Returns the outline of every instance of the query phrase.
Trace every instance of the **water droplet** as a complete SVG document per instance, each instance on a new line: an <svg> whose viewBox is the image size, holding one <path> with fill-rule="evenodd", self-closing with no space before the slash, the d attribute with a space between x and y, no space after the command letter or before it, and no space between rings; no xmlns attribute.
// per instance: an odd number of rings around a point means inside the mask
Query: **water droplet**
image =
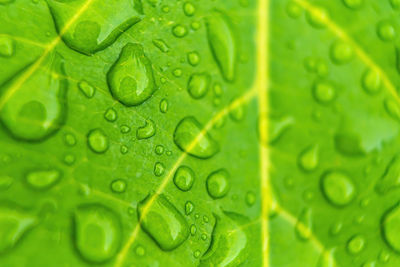
<svg viewBox="0 0 400 267"><path fill-rule="evenodd" d="M116 100L127 106L136 106L141 104L151 97L156 90L156 86L151 62L144 53L143 47L139 44L128 43L123 48L118 59L110 69L107 75L107 80L111 93Z"/></svg>
<svg viewBox="0 0 400 267"><path fill-rule="evenodd" d="M231 109L229 113L230 117L233 121L238 122L242 121L244 117L245 111L243 104L238 104L240 105L237 105L233 108ZM230 103L234 103L236 101L234 100Z"/></svg>
<svg viewBox="0 0 400 267"><path fill-rule="evenodd" d="M129 150L127 146L123 145L121 145L120 150L120 151L122 154L126 154Z"/></svg>
<svg viewBox="0 0 400 267"><path fill-rule="evenodd" d="M356 235L351 238L350 239L347 244L347 251L351 254L357 254L361 252L364 249L365 245L365 240L363 236L359 235Z"/></svg>
<svg viewBox="0 0 400 267"><path fill-rule="evenodd" d="M118 116L117 117L117 113L115 109L113 108L108 108L104 114L104 117L107 121L112 122L116 121Z"/></svg>
<svg viewBox="0 0 400 267"><path fill-rule="evenodd" d="M324 250L321 254L316 267L337 267L337 266L334 259L334 254L333 256L334 250L332 249L330 250Z"/></svg>
<svg viewBox="0 0 400 267"><path fill-rule="evenodd" d="M4 36L0 36L0 56L5 57L11 57L14 53L14 42L10 37Z"/></svg>
<svg viewBox="0 0 400 267"><path fill-rule="evenodd" d="M177 68L172 71L174 72L172 72L175 77L177 77L177 78L182 76L183 72L181 68Z"/></svg>
<svg viewBox="0 0 400 267"><path fill-rule="evenodd" d="M153 239L162 250L169 251L174 249L181 245L189 236L189 227L184 217L176 208L173 204L168 201L164 195L154 195L150 194L145 199L138 203L138 208L137 208L139 219L142 221L141 226L146 233Z"/></svg>
<svg viewBox="0 0 400 267"><path fill-rule="evenodd" d="M301 240L305 241L309 239L312 234L312 224L311 209L307 208L306 208L304 209L303 209L298 218L295 226L295 230L296 234Z"/></svg>
<svg viewBox="0 0 400 267"><path fill-rule="evenodd" d="M215 60L217 63L225 80L231 82L235 79L236 65L236 60L237 47L235 38L233 30L230 21L226 15L218 11L214 11L206 18L207 33L209 44Z"/></svg>
<svg viewBox="0 0 400 267"><path fill-rule="evenodd" d="M377 183L375 188L378 193L382 195L386 194L387 193L391 190L398 188L400 185L400 156L396 155L389 163L387 166L385 171L381 178Z"/></svg>
<svg viewBox="0 0 400 267"><path fill-rule="evenodd" d="M120 130L122 134L125 134L130 132L131 128L127 125L121 125Z"/></svg>
<svg viewBox="0 0 400 267"><path fill-rule="evenodd" d="M185 213L186 215L190 215L194 210L194 205L191 201L187 201L185 204Z"/></svg>
<svg viewBox="0 0 400 267"><path fill-rule="evenodd" d="M25 80L26 73L30 72L35 65L30 65L7 82L1 87L2 95L2 103L5 103L1 108L0 118L4 125L14 137L29 141L39 141L48 137L59 129L64 123L66 116L66 95L69 82L65 79L64 60L58 53L51 53L43 62L39 71L35 71Z"/></svg>
<svg viewBox="0 0 400 267"><path fill-rule="evenodd" d="M87 138L87 142L89 147L93 152L98 153L103 153L107 151L109 147L109 142L107 137L104 132L100 129L93 129L88 133Z"/></svg>
<svg viewBox="0 0 400 267"><path fill-rule="evenodd" d="M188 116L190 117L186 117L179 122L175 130L174 135L174 141L177 146L183 151L193 156L203 159L211 158L213 156L219 151L219 146L217 142L205 131L204 131L202 126L194 117Z"/></svg>
<svg viewBox="0 0 400 267"><path fill-rule="evenodd" d="M195 21L191 23L191 28L194 30L198 30L200 28L201 24L199 22Z"/></svg>
<svg viewBox="0 0 400 267"><path fill-rule="evenodd" d="M343 0L343 4L344 3L346 7L353 9L357 9L361 7L363 4L364 0Z"/></svg>
<svg viewBox="0 0 400 267"><path fill-rule="evenodd" d="M58 32L66 44L66 45L75 50L84 54L90 55L106 48L115 42L120 35L132 26L140 21L143 16L143 11L141 1L121 1L113 4L112 8L104 8L104 3L98 2L91 3L90 8L83 8L83 3L74 1L58 1L50 0L48 4ZM84 11L77 18L76 15L81 11Z"/></svg>
<svg viewBox="0 0 400 267"><path fill-rule="evenodd" d="M200 56L198 52L194 51L187 53L187 59L190 65L195 66L199 64L200 60Z"/></svg>
<svg viewBox="0 0 400 267"><path fill-rule="evenodd" d="M161 112L164 113L166 113L168 110L168 103L167 99L162 99L160 102L160 103L159 107Z"/></svg>
<svg viewBox="0 0 400 267"><path fill-rule="evenodd" d="M305 171L312 171L317 167L319 160L318 153L319 155L319 150L318 145L314 145L307 148L300 153L299 157L298 162L301 168Z"/></svg>
<svg viewBox="0 0 400 267"><path fill-rule="evenodd" d="M67 154L65 155L63 160L65 164L71 166L75 161L75 156L71 154Z"/></svg>
<svg viewBox="0 0 400 267"><path fill-rule="evenodd" d="M190 226L190 234L193 236L196 234L197 230L196 226L193 224Z"/></svg>
<svg viewBox="0 0 400 267"><path fill-rule="evenodd" d="M13 205L5 205L3 202L0 207L0 253L2 253L13 248L22 238L25 234L37 224L37 218L22 209L21 207Z"/></svg>
<svg viewBox="0 0 400 267"><path fill-rule="evenodd" d="M41 190L46 189L47 189L53 186L60 180L61 176L61 175L60 171L54 169L50 169L48 170L38 170L30 171L30 172L26 174L26 181L29 186L35 189Z"/></svg>
<svg viewBox="0 0 400 267"><path fill-rule="evenodd" d="M165 166L160 162L156 162L154 166L154 174L158 177L164 174L165 170Z"/></svg>
<svg viewBox="0 0 400 267"><path fill-rule="evenodd" d="M331 59L334 63L339 65L347 63L353 58L353 50L351 46L345 42L341 41L336 41L331 45L330 50L330 55Z"/></svg>
<svg viewBox="0 0 400 267"><path fill-rule="evenodd" d="M3 191L8 189L9 188L10 188L14 181L14 178L10 176L6 175L0 175L0 191Z"/></svg>
<svg viewBox="0 0 400 267"><path fill-rule="evenodd" d="M184 3L183 7L184 13L188 16L193 16L195 12L195 8L193 4L189 2L185 2L187 3Z"/></svg>
<svg viewBox="0 0 400 267"><path fill-rule="evenodd" d="M195 258L199 258L201 254L200 250L196 250L193 255L194 255Z"/></svg>
<svg viewBox="0 0 400 267"><path fill-rule="evenodd" d="M149 119L147 119L144 126L138 128L136 134L136 136L139 140L146 139L150 138L155 135L156 131L156 129L155 125L153 121Z"/></svg>
<svg viewBox="0 0 400 267"><path fill-rule="evenodd" d="M202 235L201 233L201 238L203 241L207 240L207 236L204 232Z"/></svg>
<svg viewBox="0 0 400 267"><path fill-rule="evenodd" d="M82 257L89 262L98 263L104 262L112 258L116 254L119 249L122 237L121 224L116 214L108 208L99 204L85 204L78 207L75 212L74 215L75 246Z"/></svg>
<svg viewBox="0 0 400 267"><path fill-rule="evenodd" d="M301 6L295 2L290 0L286 6L286 11L289 16L290 17L296 19L294 18L299 18L302 14L303 10Z"/></svg>
<svg viewBox="0 0 400 267"><path fill-rule="evenodd" d="M388 262L390 258L390 254L387 251L383 250L379 253L378 258L378 260L382 263L386 263Z"/></svg>
<svg viewBox="0 0 400 267"><path fill-rule="evenodd" d="M196 74L192 74L188 82L188 91L191 96L195 99L199 99L203 97L204 97L208 90L210 82L210 76L206 73L194 73Z"/></svg>
<svg viewBox="0 0 400 267"><path fill-rule="evenodd" d="M380 39L387 42L392 41L395 39L397 34L396 33L395 27L393 25L390 21L382 21L378 23L377 28L377 34Z"/></svg>
<svg viewBox="0 0 400 267"><path fill-rule="evenodd" d="M145 254L145 250L143 246L139 245L138 245L135 250L136 255L140 256L144 256Z"/></svg>
<svg viewBox="0 0 400 267"><path fill-rule="evenodd" d="M400 204L398 203L392 207L385 212L383 216L381 221L382 225L382 234L384 239L390 248L399 253L400 251L400 223L399 225L400 217Z"/></svg>
<svg viewBox="0 0 400 267"><path fill-rule="evenodd" d="M329 17L328 11L326 9L322 8L316 8L311 11L308 11L306 15L306 18L309 24L313 27L317 29L321 29L325 27L326 24Z"/></svg>
<svg viewBox="0 0 400 267"><path fill-rule="evenodd" d="M123 179L117 179L113 181L112 181L110 186L112 191L116 193L122 193L126 191L127 184L125 180Z"/></svg>
<svg viewBox="0 0 400 267"><path fill-rule="evenodd" d="M286 116L285 117L277 118L271 118L271 123L269 131L270 131L270 136L269 143L272 144L276 143L291 126L294 122L294 118ZM268 142L265 140L260 140L261 144L268 145Z"/></svg>
<svg viewBox="0 0 400 267"><path fill-rule="evenodd" d="M214 215L216 222L212 234L211 245L201 258L199 267L214 266L240 266L247 260L248 254L249 239L248 234L243 226L248 223L248 219L238 214L230 212L224 212L222 217L215 214Z"/></svg>
<svg viewBox="0 0 400 267"><path fill-rule="evenodd" d="M169 50L169 48L167 44L161 39L155 39L152 41L154 45L155 46L162 52L167 53Z"/></svg>
<svg viewBox="0 0 400 267"><path fill-rule="evenodd" d="M400 120L400 107L396 100L395 100L391 98L387 98L386 100L385 98L384 105L385 109L390 116L394 119L396 120Z"/></svg>
<svg viewBox="0 0 400 267"><path fill-rule="evenodd" d="M367 261L369 262L365 262L362 266L363 267L376 267L376 262L374 261Z"/></svg>
<svg viewBox="0 0 400 267"><path fill-rule="evenodd" d="M254 192L250 191L248 192L247 192L245 197L245 201L248 206L253 206L256 200L256 196Z"/></svg>
<svg viewBox="0 0 400 267"><path fill-rule="evenodd" d="M175 37L181 38L187 35L188 31L186 27L186 26L178 24L179 25L177 25L172 28L172 32Z"/></svg>
<svg viewBox="0 0 400 267"><path fill-rule="evenodd" d="M66 145L71 147L75 145L76 143L76 139L74 135L70 133L68 133L64 135L64 141Z"/></svg>
<svg viewBox="0 0 400 267"><path fill-rule="evenodd" d="M228 192L230 188L229 183L229 174L225 169L221 169L211 173L207 178L206 183L207 190L210 196L215 199L224 197Z"/></svg>
<svg viewBox="0 0 400 267"><path fill-rule="evenodd" d="M157 145L155 148L155 153L158 155L162 155L164 152L164 147L161 145Z"/></svg>
<svg viewBox="0 0 400 267"><path fill-rule="evenodd" d="M78 83L78 87L83 94L88 98L92 98L94 95L96 90L95 87L88 83L87 81L83 80Z"/></svg>
<svg viewBox="0 0 400 267"><path fill-rule="evenodd" d="M195 176L195 175L192 169L186 166L180 166L175 173L173 180L177 188L183 191L187 191L191 189L194 182Z"/></svg>
<svg viewBox="0 0 400 267"><path fill-rule="evenodd" d="M209 220L208 216L204 215L203 217L203 221L204 223L208 223L209 221Z"/></svg>
<svg viewBox="0 0 400 267"><path fill-rule="evenodd" d="M313 89L313 95L316 101L321 104L327 104L333 101L336 95L335 89L331 83L326 81L319 81L314 84Z"/></svg>
<svg viewBox="0 0 400 267"><path fill-rule="evenodd" d="M355 187L351 179L347 175L342 172L336 171L329 171L322 176L321 185L322 190L325 196L330 203L336 206L341 207L347 205L352 201L355 196Z"/></svg>
<svg viewBox="0 0 400 267"><path fill-rule="evenodd" d="M381 87L381 79L380 75L376 71L370 70L366 70L363 75L362 78L362 83L363 87L367 93L371 94L375 94L380 91Z"/></svg>

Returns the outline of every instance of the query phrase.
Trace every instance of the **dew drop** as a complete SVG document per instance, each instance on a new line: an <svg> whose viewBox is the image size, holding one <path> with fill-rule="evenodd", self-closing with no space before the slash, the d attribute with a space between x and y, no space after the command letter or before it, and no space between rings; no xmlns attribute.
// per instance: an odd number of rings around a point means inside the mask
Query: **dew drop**
<svg viewBox="0 0 400 267"><path fill-rule="evenodd" d="M100 129L93 129L88 133L87 138L87 142L89 147L93 152L101 154L107 151L109 147L109 142L107 137L104 132Z"/></svg>
<svg viewBox="0 0 400 267"><path fill-rule="evenodd" d="M107 121L112 122L116 121L118 117L116 110L113 108L108 108L104 114L104 117Z"/></svg>
<svg viewBox="0 0 400 267"><path fill-rule="evenodd" d="M120 150L120 151L122 154L126 154L129 150L127 146L123 145L121 145Z"/></svg>
<svg viewBox="0 0 400 267"><path fill-rule="evenodd" d="M351 238L350 239L347 244L347 251L351 254L357 254L361 252L364 248L366 243L364 237L360 235L356 235Z"/></svg>
<svg viewBox="0 0 400 267"><path fill-rule="evenodd" d="M395 39L397 34L395 29L393 25L390 21L382 21L378 23L377 28L377 34L379 38L383 41L387 42L392 41Z"/></svg>
<svg viewBox="0 0 400 267"><path fill-rule="evenodd" d="M224 197L228 192L230 188L229 183L229 174L225 169L221 169L211 173L207 178L206 183L207 190L209 195L214 199L216 199Z"/></svg>
<svg viewBox="0 0 400 267"><path fill-rule="evenodd" d="M239 105L235 105L234 108L231 109L229 113L231 119L236 122L239 122L243 120L245 114L245 110L243 104L237 104ZM232 104L236 101L234 100L230 103Z"/></svg>
<svg viewBox="0 0 400 267"><path fill-rule="evenodd" d="M289 128L293 125L294 121L293 117L285 116L284 117L278 118L271 118L271 123L269 131L270 131L269 136L270 134L269 143L273 144L277 142ZM267 141L265 140L260 140L261 144L268 145Z"/></svg>
<svg viewBox="0 0 400 267"><path fill-rule="evenodd" d="M296 234L299 239L304 241L309 240L312 234L312 224L311 209L307 208L306 208L304 209L303 209L298 218L295 226L295 230Z"/></svg>
<svg viewBox="0 0 400 267"><path fill-rule="evenodd" d="M381 87L381 79L380 74L372 70L366 70L363 75L362 78L362 84L365 91L370 94L375 94L380 91Z"/></svg>
<svg viewBox="0 0 400 267"><path fill-rule="evenodd" d="M78 83L78 87L82 93L83 94L88 98L92 98L94 95L96 90L95 87L88 83L87 81L83 80Z"/></svg>
<svg viewBox="0 0 400 267"><path fill-rule="evenodd" d="M79 253L87 261L95 263L102 263L112 258L116 254L119 249L122 237L121 224L116 214L108 208L99 204L84 204L77 208L74 214L75 245Z"/></svg>
<svg viewBox="0 0 400 267"><path fill-rule="evenodd" d="M173 180L176 187L182 191L189 191L192 187L194 182L195 176L195 175L192 169L187 166L182 165L178 168L175 173Z"/></svg>
<svg viewBox="0 0 400 267"><path fill-rule="evenodd" d="M195 12L195 8L193 4L189 2L185 2L187 3L184 3L183 8L185 15L189 16L193 16Z"/></svg>
<svg viewBox="0 0 400 267"><path fill-rule="evenodd" d="M236 41L232 27L230 21L226 15L218 11L214 11L206 18L207 33L209 44L215 60L216 61L225 80L232 82L235 77L236 68L237 46Z"/></svg>
<svg viewBox="0 0 400 267"><path fill-rule="evenodd" d="M341 41L336 41L331 45L330 50L330 56L333 63L340 65L347 63L353 58L353 50L351 46L345 42Z"/></svg>
<svg viewBox="0 0 400 267"><path fill-rule="evenodd" d="M194 51L187 53L187 59L190 65L195 66L199 64L200 60L200 56L198 52Z"/></svg>
<svg viewBox="0 0 400 267"><path fill-rule="evenodd" d="M313 89L313 95L316 101L321 104L327 104L333 101L336 95L335 89L331 83L326 81L319 81L314 84Z"/></svg>
<svg viewBox="0 0 400 267"><path fill-rule="evenodd" d="M363 4L364 0L343 0L343 2L345 5L347 7L351 9L356 9L360 8Z"/></svg>
<svg viewBox="0 0 400 267"><path fill-rule="evenodd" d="M156 86L151 62L144 53L143 47L139 44L128 43L123 48L118 59L110 69L107 75L107 80L111 93L116 100L127 106L136 106L141 104L151 97L156 90Z"/></svg>
<svg viewBox="0 0 400 267"><path fill-rule="evenodd" d="M314 145L307 148L300 153L298 160L298 162L301 168L305 171L313 171L318 165L319 159L318 155L319 153L319 149L317 145Z"/></svg>
<svg viewBox="0 0 400 267"><path fill-rule="evenodd" d="M200 250L195 250L197 251L194 251L193 255L195 258L199 258L201 254Z"/></svg>
<svg viewBox="0 0 400 267"><path fill-rule="evenodd" d="M160 101L159 108L162 113L166 113L168 110L168 103L167 99L163 99Z"/></svg>
<svg viewBox="0 0 400 267"><path fill-rule="evenodd" d="M157 244L163 251L170 251L180 246L189 236L189 227L185 219L172 203L170 203L164 195L155 195L149 194L145 199L138 203L138 208L137 208L139 220L142 221L141 227Z"/></svg>
<svg viewBox="0 0 400 267"><path fill-rule="evenodd" d="M289 1L287 5L286 6L286 11L289 17L294 18L294 19L299 18L302 14L303 10L301 6L294 1Z"/></svg>
<svg viewBox="0 0 400 267"><path fill-rule="evenodd" d="M191 201L187 201L185 204L185 213L186 215L190 215L194 210L194 205Z"/></svg>
<svg viewBox="0 0 400 267"><path fill-rule="evenodd" d="M112 191L115 193L122 193L126 191L127 184L125 180L123 179L117 179L113 181L112 181L110 186Z"/></svg>
<svg viewBox="0 0 400 267"><path fill-rule="evenodd" d="M328 11L322 8L316 8L311 11L307 12L306 17L307 20L309 24L313 27L317 29L321 29L326 27L325 26L329 17Z"/></svg>
<svg viewBox="0 0 400 267"><path fill-rule="evenodd" d="M382 234L385 241L388 245L391 248L398 253L400 253L400 223L399 225L400 219L400 205L398 202L397 204L386 211L383 216L381 221L382 225L381 230L382 228Z"/></svg>
<svg viewBox="0 0 400 267"><path fill-rule="evenodd" d="M61 172L55 169L50 169L48 170L36 170L28 172L25 177L27 183L31 188L40 190L47 189L53 186L60 180L61 176Z"/></svg>
<svg viewBox="0 0 400 267"><path fill-rule="evenodd" d="M186 26L178 24L179 25L175 25L172 29L172 32L175 37L182 38L186 36L188 32L187 28L186 27Z"/></svg>
<svg viewBox="0 0 400 267"><path fill-rule="evenodd" d="M347 175L342 172L336 171L329 171L323 175L321 181L321 185L322 191L327 200L332 204L336 206L341 207L348 205L354 198L356 189L351 179Z"/></svg>
<svg viewBox="0 0 400 267"><path fill-rule="evenodd" d="M210 158L216 154L219 150L219 146L217 142L205 131L204 131L202 126L194 117L188 116L181 120L176 127L174 134L174 141L177 146L183 151L191 155L202 159L206 159Z"/></svg>
<svg viewBox="0 0 400 267"><path fill-rule="evenodd" d="M169 48L167 44L161 39L155 39L152 41L154 46L155 46L162 52L167 53L169 50Z"/></svg>
<svg viewBox="0 0 400 267"><path fill-rule="evenodd" d="M208 74L204 73L194 73L196 74L192 74L188 82L188 91L191 96L195 99L199 99L205 96L205 95L208 91L210 82L210 77Z"/></svg>
<svg viewBox="0 0 400 267"><path fill-rule="evenodd" d="M136 132L136 136L138 140L146 139L150 138L154 136L156 132L156 128L154 123L152 120L148 119L147 119L144 126L138 128Z"/></svg>
<svg viewBox="0 0 400 267"><path fill-rule="evenodd" d="M1 108L0 119L12 135L16 138L28 141L40 141L48 137L55 132L64 124L66 116L66 97L68 85L64 68L64 59L57 53L53 53L44 59L40 69L42 71L35 71L25 80L26 73L30 72L35 65L30 65L7 82L0 88L2 92L1 96L1 103L4 104Z"/></svg>
<svg viewBox="0 0 400 267"><path fill-rule="evenodd" d="M76 139L74 135L70 133L68 133L64 135L64 141L66 145L71 147L75 145L76 143Z"/></svg>
<svg viewBox="0 0 400 267"><path fill-rule="evenodd" d="M172 72L174 76L178 78L179 77L181 77L183 73L181 68L177 68L172 71L174 72Z"/></svg>
<svg viewBox="0 0 400 267"><path fill-rule="evenodd" d="M14 42L10 37L4 36L0 36L0 56L3 57L11 57L14 53L14 46L15 48Z"/></svg>
<svg viewBox="0 0 400 267"><path fill-rule="evenodd" d="M158 155L162 155L164 152L164 147L161 145L157 145L155 148L155 153Z"/></svg>
<svg viewBox="0 0 400 267"><path fill-rule="evenodd" d="M158 177L164 174L165 170L165 166L160 162L156 162L154 166L154 174Z"/></svg>
<svg viewBox="0 0 400 267"><path fill-rule="evenodd" d="M250 191L248 192L247 192L245 197L245 201L248 206L253 206L256 200L256 196L254 192Z"/></svg>
<svg viewBox="0 0 400 267"><path fill-rule="evenodd" d="M190 234L193 236L196 234L197 230L196 226L193 224L190 226Z"/></svg>
<svg viewBox="0 0 400 267"><path fill-rule="evenodd" d="M63 160L65 164L71 166L75 161L75 156L71 154L67 154L65 155Z"/></svg>
<svg viewBox="0 0 400 267"><path fill-rule="evenodd" d="M14 178L10 176L6 175L0 175L0 191L2 191L6 190L11 187L11 186L14 182Z"/></svg>

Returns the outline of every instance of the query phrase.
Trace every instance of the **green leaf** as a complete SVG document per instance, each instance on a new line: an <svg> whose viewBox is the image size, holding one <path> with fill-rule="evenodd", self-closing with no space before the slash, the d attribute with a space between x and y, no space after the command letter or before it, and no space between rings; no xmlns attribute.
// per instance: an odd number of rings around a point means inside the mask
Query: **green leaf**
<svg viewBox="0 0 400 267"><path fill-rule="evenodd" d="M269 267L400 266L399 159L400 98L397 87L399 81L399 64L400 0L239 0L231 1L199 0L127 0L109 1L87 0L0 0L0 266L265 266Z"/></svg>

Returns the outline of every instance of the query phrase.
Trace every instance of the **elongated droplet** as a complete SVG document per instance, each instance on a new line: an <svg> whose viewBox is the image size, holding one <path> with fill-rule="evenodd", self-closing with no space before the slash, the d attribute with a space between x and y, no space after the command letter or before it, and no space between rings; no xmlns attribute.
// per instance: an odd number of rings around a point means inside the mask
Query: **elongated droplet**
<svg viewBox="0 0 400 267"><path fill-rule="evenodd" d="M214 213L215 220L215 224L212 235L211 245L201 259L199 267L218 266L240 266L247 260L248 254L248 249L250 244L249 233L243 225L248 225L248 219L236 213L230 212L224 212L221 217L215 214Z"/></svg>
<svg viewBox="0 0 400 267"><path fill-rule="evenodd" d="M66 116L66 98L68 83L65 78L64 61L62 57L56 53L51 53L42 63L40 70L34 72L25 80L25 75L36 65L29 65L23 70L2 86L0 96L0 118L4 125L15 138L22 139L28 141L39 141L48 137L59 129L64 124Z"/></svg>
<svg viewBox="0 0 400 267"><path fill-rule="evenodd" d="M84 80L83 80L78 83L78 86L81 92L88 98L92 98L94 95L96 90L94 86L91 85L91 84Z"/></svg>
<svg viewBox="0 0 400 267"><path fill-rule="evenodd" d="M145 199L138 203L138 218L142 221L141 226L146 233L153 239L162 250L169 251L174 249L181 245L189 236L189 226L181 213L176 208L173 204L168 201L164 195L157 195L149 194Z"/></svg>
<svg viewBox="0 0 400 267"><path fill-rule="evenodd" d="M337 171L329 171L322 176L321 183L321 187L324 195L329 202L335 206L342 207L347 205L354 199L356 190L354 185L351 179L345 174L341 172Z"/></svg>
<svg viewBox="0 0 400 267"><path fill-rule="evenodd" d="M116 254L119 249L122 237L121 224L116 214L108 208L99 204L86 204L78 207L74 214L75 232L75 244L78 251L85 260L95 263L102 263L112 258Z"/></svg>
<svg viewBox="0 0 400 267"><path fill-rule="evenodd" d="M375 187L376 191L380 194L383 195L387 193L391 190L393 190L399 187L400 185L400 155L396 155L389 163L386 168L386 169L381 178L377 183Z"/></svg>
<svg viewBox="0 0 400 267"><path fill-rule="evenodd" d="M156 90L156 86L151 63L144 53L143 48L140 44L127 43L122 50L118 59L110 69L107 75L107 80L111 93L116 100L127 106L136 106L141 104L151 97Z"/></svg>
<svg viewBox="0 0 400 267"><path fill-rule="evenodd" d="M169 50L169 48L167 44L161 39L155 39L152 41L154 45L155 46L162 52L167 53Z"/></svg>
<svg viewBox="0 0 400 267"><path fill-rule="evenodd" d="M141 1L132 1L124 0L113 3L112 8L105 7L103 2L95 1L90 2L89 9L86 2L78 1L69 1L49 0L47 2L56 26L56 28L66 45L75 50L84 54L90 55L106 48L115 42L116 39L125 31L133 25L139 22L143 18L143 13Z"/></svg>
<svg viewBox="0 0 400 267"><path fill-rule="evenodd" d="M311 209L307 208L306 208L304 209L303 209L298 218L297 222L295 226L295 230L296 234L299 238L300 239L304 241L308 240L312 234L312 224Z"/></svg>
<svg viewBox="0 0 400 267"><path fill-rule="evenodd" d="M305 171L311 171L315 169L317 167L318 163L318 153L319 153L317 144L307 148L302 152L301 153L298 160L300 167Z"/></svg>
<svg viewBox="0 0 400 267"><path fill-rule="evenodd" d="M218 11L214 11L206 18L207 33L209 44L215 60L217 63L221 71L224 78L228 81L232 82L235 78L236 66L236 59L237 47L235 38L231 23L226 15Z"/></svg>
<svg viewBox="0 0 400 267"><path fill-rule="evenodd" d="M13 205L8 205L2 204L0 207L0 254L10 249L12 249L25 234L28 230L32 229L37 222L37 218L34 216L28 213L21 208L17 206Z"/></svg>
<svg viewBox="0 0 400 267"><path fill-rule="evenodd" d="M51 187L57 183L60 180L61 176L61 172L55 169L50 169L48 170L37 170L29 172L26 176L26 180L29 186L33 187L32 188L41 190L43 189L47 189Z"/></svg>
<svg viewBox="0 0 400 267"><path fill-rule="evenodd" d="M174 135L174 141L177 146L183 151L191 155L199 158L206 159L211 157L215 155L219 150L219 145L208 133L203 131L202 126L194 117L188 116L190 117L186 117L179 122L175 130Z"/></svg>

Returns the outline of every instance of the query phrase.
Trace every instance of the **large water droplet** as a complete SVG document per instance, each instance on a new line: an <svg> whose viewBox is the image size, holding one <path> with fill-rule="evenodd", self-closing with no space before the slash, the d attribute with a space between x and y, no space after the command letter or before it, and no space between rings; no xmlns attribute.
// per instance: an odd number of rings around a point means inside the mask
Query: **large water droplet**
<svg viewBox="0 0 400 267"><path fill-rule="evenodd" d="M133 25L140 21L143 16L143 13L141 1L132 1L124 0L113 3L112 8L105 8L104 3L100 1L94 1L90 3L90 8L85 8L86 2L82 1L69 1L49 0L47 2L56 25L56 29L66 44L71 48L79 52L89 55L106 48L115 42L116 39L125 31ZM83 11L77 18L76 15L81 11Z"/></svg>
<svg viewBox="0 0 400 267"><path fill-rule="evenodd" d="M329 171L322 176L321 183L321 187L324 195L330 203L336 206L341 207L346 205L350 203L354 199L356 190L354 185L351 179L345 174L341 172L337 171Z"/></svg>
<svg viewBox="0 0 400 267"><path fill-rule="evenodd" d="M43 189L47 189L51 187L57 183L60 180L61 176L61 172L55 169L50 169L48 170L40 170L30 171L26 176L26 180L28 185L33 188L36 189L42 190Z"/></svg>
<svg viewBox="0 0 400 267"><path fill-rule="evenodd" d="M0 254L8 250L13 248L17 243L25 234L29 230L37 223L37 219L32 215L28 213L21 208L17 206L13 205L6 205L3 203L0 207Z"/></svg>
<svg viewBox="0 0 400 267"><path fill-rule="evenodd" d="M136 106L141 104L149 98L150 98L156 89L156 86L151 63L144 53L143 47L139 44L128 43L122 50L118 59L110 69L107 75L107 81L111 92L114 98L126 106Z"/></svg>
<svg viewBox="0 0 400 267"><path fill-rule="evenodd" d="M206 183L207 190L210 196L215 199L224 197L228 192L230 188L229 181L229 174L225 169L221 169L211 173L207 178Z"/></svg>
<svg viewBox="0 0 400 267"><path fill-rule="evenodd" d="M86 204L78 207L74 214L75 232L75 245L78 251L85 260L96 263L102 263L112 258L118 250L120 246L122 234L120 221L115 213L107 207L97 204Z"/></svg>
<svg viewBox="0 0 400 267"><path fill-rule="evenodd" d="M381 178L377 183L375 188L378 193L384 195L382 194L386 194L389 191L398 188L400 185L400 156L396 155L389 163L387 166L385 171Z"/></svg>
<svg viewBox="0 0 400 267"><path fill-rule="evenodd" d="M311 209L307 208L303 209L298 218L295 226L295 230L296 234L301 240L305 241L309 239L311 237L312 233L312 224Z"/></svg>
<svg viewBox="0 0 400 267"><path fill-rule="evenodd" d="M87 142L89 147L93 152L98 153L103 153L107 151L109 147L109 142L107 137L104 132L100 129L93 129L88 133L87 138Z"/></svg>
<svg viewBox="0 0 400 267"><path fill-rule="evenodd" d="M177 146L183 151L191 155L199 158L206 159L211 157L215 155L219 150L219 145L208 133L204 131L202 126L194 117L188 116L190 117L186 117L179 122L175 130L174 135L174 141Z"/></svg>
<svg viewBox="0 0 400 267"><path fill-rule="evenodd" d="M175 173L173 181L177 188L183 191L187 191L190 190L194 182L195 176L195 175L192 169L187 166L180 166Z"/></svg>
<svg viewBox="0 0 400 267"><path fill-rule="evenodd" d="M208 90L210 82L210 76L206 73L194 73L190 78L188 82L188 91L191 96L195 99L199 99L203 97L204 97Z"/></svg>
<svg viewBox="0 0 400 267"><path fill-rule="evenodd" d="M187 3L184 3L183 7L184 13L188 16L193 16L195 12L196 9L195 8L193 4L189 2L185 2Z"/></svg>
<svg viewBox="0 0 400 267"><path fill-rule="evenodd" d="M228 81L232 82L235 78L236 66L236 59L237 47L235 38L231 23L227 16L218 11L214 11L207 17L206 21L208 41L214 57L221 71L224 78Z"/></svg>
<svg viewBox="0 0 400 267"><path fill-rule="evenodd" d="M177 24L179 25L175 25L172 29L172 32L175 37L182 38L187 35L188 31L187 27L183 25Z"/></svg>
<svg viewBox="0 0 400 267"><path fill-rule="evenodd" d="M68 83L65 78L64 61L62 57L57 53L53 53L42 62L40 71L34 71L26 80L24 78L34 65L28 66L23 70L2 86L0 96L0 118L5 126L14 137L29 141L38 141L48 137L59 129L64 123L66 116L66 98Z"/></svg>
<svg viewBox="0 0 400 267"><path fill-rule="evenodd" d="M172 203L170 203L164 195L156 195L150 194L145 199L138 203L138 208L137 208L139 220L141 221L141 226L146 233L155 241L162 250L169 251L174 249L181 245L189 236L189 227L183 216Z"/></svg>
<svg viewBox="0 0 400 267"><path fill-rule="evenodd" d="M211 245L201 259L199 267L220 266L241 266L247 258L248 254L247 252L249 244L249 235L243 226L244 225L248 224L248 219L238 214L231 212L224 212L222 218L214 213L215 220L216 220L211 239Z"/></svg>

